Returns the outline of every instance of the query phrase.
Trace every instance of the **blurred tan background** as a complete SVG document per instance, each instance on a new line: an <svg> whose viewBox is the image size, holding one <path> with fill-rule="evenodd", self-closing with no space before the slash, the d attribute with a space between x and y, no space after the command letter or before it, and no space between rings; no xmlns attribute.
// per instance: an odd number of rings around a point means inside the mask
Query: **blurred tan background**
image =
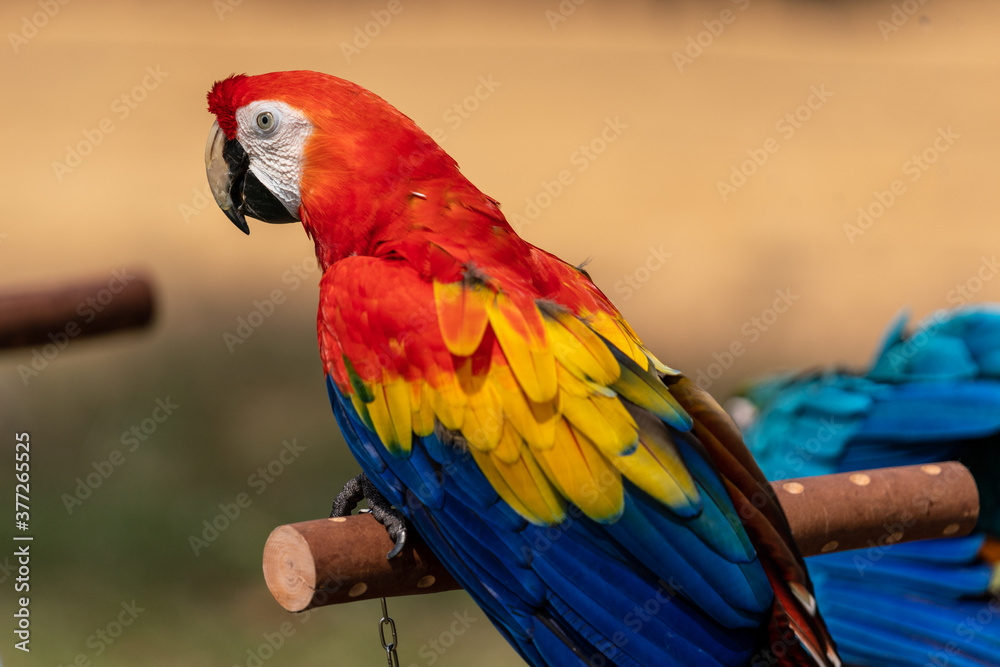
<svg viewBox="0 0 1000 667"><path fill-rule="evenodd" d="M380 94L436 136L480 188L497 199L528 240L587 268L663 361L705 381L720 398L765 369L837 362L865 364L891 316L906 306L918 317L963 302L998 300L997 152L1000 147L1000 5L988 2L582 2L283 2L225 0L167 3L20 1L0 5L4 114L0 252L3 288L107 276L124 266L145 270L157 283L160 309L151 331L73 343L36 376L22 377L32 349L0 356L0 438L27 429L33 440L32 653L15 652L7 629L0 650L5 665L69 664L78 659L108 665L381 665L377 601L320 611L305 619L287 616L269 597L259 573L260 547L273 525L322 516L342 482L357 472L329 414L315 343L316 272L308 273L311 245L297 225L271 226L252 221L249 238L238 232L207 197L202 156L209 125L204 96L214 81L232 73L313 68L350 79ZM468 598L459 593L389 602L400 631L402 665L520 664ZM238 493L250 490L254 504L196 556L189 540ZM287 298L250 338L230 352L222 338L275 288ZM81 504L67 509L65 496L117 448L126 461ZM293 438L305 451L258 493L250 478ZM180 406L131 452L124 434L151 415L159 398ZM145 610L110 643L100 638L132 599ZM0 553L0 606L6 620L14 583ZM294 629L275 650L259 650L289 619ZM0 449L0 474L10 480L13 444ZM467 611L475 622L453 625Z"/></svg>

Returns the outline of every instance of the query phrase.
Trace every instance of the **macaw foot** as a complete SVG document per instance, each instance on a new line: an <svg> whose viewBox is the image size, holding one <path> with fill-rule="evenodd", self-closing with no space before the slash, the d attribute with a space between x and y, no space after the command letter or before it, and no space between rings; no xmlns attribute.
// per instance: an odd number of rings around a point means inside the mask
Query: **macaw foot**
<svg viewBox="0 0 1000 667"><path fill-rule="evenodd" d="M377 489L363 473L347 482L334 501L330 516L335 517L349 516L362 499L367 499L371 514L384 526L396 545L387 553L387 558L391 559L399 555L405 546L407 536L405 519Z"/></svg>

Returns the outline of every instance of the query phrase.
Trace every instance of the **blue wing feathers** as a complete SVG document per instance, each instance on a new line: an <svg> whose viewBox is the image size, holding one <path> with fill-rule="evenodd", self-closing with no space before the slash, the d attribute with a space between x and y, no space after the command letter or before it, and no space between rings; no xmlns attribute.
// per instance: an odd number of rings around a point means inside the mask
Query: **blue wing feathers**
<svg viewBox="0 0 1000 667"><path fill-rule="evenodd" d="M558 600L551 598L553 612L565 610L563 616L570 625L569 629L546 615L539 614L534 620L531 647L540 658L536 664L549 665L584 665L594 656L600 656L600 651L585 634L575 632L572 628L584 624ZM634 663L626 659L620 663L631 667Z"/></svg>
<svg viewBox="0 0 1000 667"><path fill-rule="evenodd" d="M655 573L638 573L623 560L604 558L600 552L584 551L581 555L576 534L603 530L597 524L581 521L570 526L566 538L552 541L549 548L536 555L535 567L547 575L546 579L556 596L568 602L593 627L602 628L605 638L641 664L653 664L665 654L675 654L680 664L705 664L712 658L696 647L702 642L721 641L730 654L746 657L746 633L742 647L732 648L733 640L722 632L706 631L706 625L697 621L698 613L680 591L673 589L670 582L656 577ZM668 560L669 554L662 554L661 559Z"/></svg>
<svg viewBox="0 0 1000 667"><path fill-rule="evenodd" d="M735 509L719 477L706 459L702 449L687 434L675 433L674 441L690 473L695 480L700 494L712 502L702 502L702 515L695 520L688 522L693 532L702 538L703 542L726 560L736 563L751 563L757 560L756 552L745 532L739 524ZM771 590L761 569L757 580L767 591ZM768 606L771 597L770 592L766 596Z"/></svg>
<svg viewBox="0 0 1000 667"><path fill-rule="evenodd" d="M608 533L660 577L667 581L672 575L685 586L685 596L694 600L711 615L732 628L758 625L761 617L760 601L752 594L748 582L742 575L737 579L728 561L705 545L697 535L686 529L686 525L650 506L638 490L626 500L626 511L621 520L608 528ZM764 608L770 608L769 597Z"/></svg>
<svg viewBox="0 0 1000 667"><path fill-rule="evenodd" d="M681 447L705 499L700 516L680 518L626 482L626 509L619 522L598 525L571 506L568 519L560 526L532 526L504 504L466 452L441 442L435 434L415 439L409 456L393 456L381 448L374 433L366 427L349 402L330 385L336 418L363 468L382 493L399 508L453 575L475 598L527 660L550 665L579 665L581 651L614 665L742 665L748 662L771 604L771 590L753 549L725 517L736 517L730 501L709 464L679 437ZM634 571L636 557L647 565L647 571ZM698 646L715 646L711 656Z"/></svg>

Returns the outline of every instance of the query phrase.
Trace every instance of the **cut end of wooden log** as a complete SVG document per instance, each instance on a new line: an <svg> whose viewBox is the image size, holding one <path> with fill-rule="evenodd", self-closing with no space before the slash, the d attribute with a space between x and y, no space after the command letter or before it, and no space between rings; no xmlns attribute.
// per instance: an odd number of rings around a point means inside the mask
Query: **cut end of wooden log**
<svg viewBox="0 0 1000 667"><path fill-rule="evenodd" d="M295 612L326 605L359 600L454 590L460 587L414 531L408 531L407 546L401 554L391 560L386 557L394 545L383 526L368 513L352 516L323 519L280 526L272 531L265 545L263 565L265 580L273 596L285 609Z"/></svg>
<svg viewBox="0 0 1000 667"><path fill-rule="evenodd" d="M264 554L263 567L264 578L269 590L281 606L290 611L301 611L309 607L317 587L315 561L308 542L302 534L289 525L276 527L267 538Z"/></svg>

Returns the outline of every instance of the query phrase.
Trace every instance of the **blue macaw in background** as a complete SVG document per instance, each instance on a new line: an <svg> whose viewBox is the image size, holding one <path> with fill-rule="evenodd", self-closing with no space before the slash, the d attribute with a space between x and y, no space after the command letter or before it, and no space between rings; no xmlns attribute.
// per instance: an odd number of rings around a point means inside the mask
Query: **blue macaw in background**
<svg viewBox="0 0 1000 667"><path fill-rule="evenodd" d="M774 376L755 384L728 405L767 478L778 479L950 460L962 461L975 475L981 498L981 513L976 532L969 536L881 546L807 558L820 608L847 663L860 665L979 666L1000 664L1000 495L1000 307L978 306L934 313L907 335L905 313L892 325L869 370L861 374L838 369Z"/></svg>

